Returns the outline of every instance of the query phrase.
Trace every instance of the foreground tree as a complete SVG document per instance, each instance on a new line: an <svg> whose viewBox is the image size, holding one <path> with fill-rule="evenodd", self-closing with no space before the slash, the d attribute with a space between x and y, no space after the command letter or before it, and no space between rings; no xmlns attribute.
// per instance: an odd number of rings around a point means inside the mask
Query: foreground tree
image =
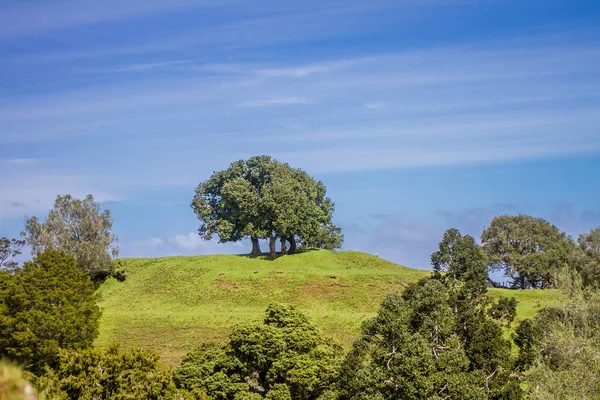
<svg viewBox="0 0 600 400"><path fill-rule="evenodd" d="M98 333L100 311L96 303L96 296L93 285L86 274L78 268L73 257L55 250L46 250L31 261L26 263L12 275L5 275L0 284L0 355L19 362L35 373L39 373L46 364L53 364L60 348L75 349L82 349L90 346Z"/></svg>
<svg viewBox="0 0 600 400"><path fill-rule="evenodd" d="M333 203L326 195L326 188L322 183L315 180L302 170L292 168L287 164L272 159L268 156L258 156L245 160L241 160L231 163L228 169L216 172L207 180L199 184L191 206L201 223L198 233L207 241L217 236L220 242L234 242L249 237L252 243L252 254L260 254L259 239L267 239L269 243L269 253L274 257L277 238L281 243L282 253L294 253L298 242L313 242L321 237L325 229L331 229L339 243L342 238L338 228L332 225L331 221L334 207Z"/></svg>
<svg viewBox="0 0 600 400"><path fill-rule="evenodd" d="M37 379L35 383L45 395L52 399L68 400L89 399L129 399L133 400L156 399L180 400L196 398L190 394L177 389L172 381L170 371L159 363L159 356L151 351L142 349L135 349L123 351L116 345L104 350L91 349L82 351L66 350L60 351L56 368L46 368L45 374Z"/></svg>
<svg viewBox="0 0 600 400"><path fill-rule="evenodd" d="M342 399L518 399L523 395L512 374L511 343L504 339L500 323L488 316L495 310L512 309L513 301L494 303L487 297L487 275L485 257L473 238L451 228L444 235L437 250L431 257L434 272L431 277L408 286L402 294L390 294L383 302L377 316L363 324L361 337L354 344L343 365L339 385Z"/></svg>
<svg viewBox="0 0 600 400"><path fill-rule="evenodd" d="M12 271L17 267L17 263L12 259L21 254L21 249L25 244L25 240L10 239L4 237L0 239L0 270L7 270Z"/></svg>
<svg viewBox="0 0 600 400"><path fill-rule="evenodd" d="M89 195L83 200L76 199L69 195L57 196L54 207L49 213L45 221L41 221L35 216L28 219L24 230L22 234L32 249L33 255L48 249L59 250L74 256L80 269L87 273L93 280L98 281L103 279L110 274L113 268L112 258L118 256L117 238L112 232L112 219L108 210L101 211L99 202L95 202L93 196Z"/></svg>
<svg viewBox="0 0 600 400"><path fill-rule="evenodd" d="M26 379L25 379L23 371L17 366L8 363L4 361L0 361L0 399L5 400L39 400L37 393L32 384Z"/></svg>
<svg viewBox="0 0 600 400"><path fill-rule="evenodd" d="M480 304L475 310L454 312L452 289L438 279L425 279L407 288L402 295L392 294L384 300L377 316L363 324L362 335L355 343L344 364L340 382L341 399L486 399L521 398L521 392L516 381L510 377L512 370L510 355L510 343L503 338L501 327L485 315L484 309Z"/></svg>
<svg viewBox="0 0 600 400"><path fill-rule="evenodd" d="M505 275L511 279L514 287L523 289L530 288L547 288L552 284L554 275L561 269L569 265L573 260L575 246L570 238L556 227L543 219L524 215L509 216L505 215L494 218L482 234L481 241L486 252L492 269L504 271Z"/></svg>
<svg viewBox="0 0 600 400"><path fill-rule="evenodd" d="M568 300L559 305L542 309L533 320L524 320L516 330L515 342L520 347L519 361L531 399L600 399L599 377L600 373L600 293L595 289L588 288L584 289L581 281L577 274L572 274L573 279L564 291Z"/></svg>
<svg viewBox="0 0 600 400"><path fill-rule="evenodd" d="M312 400L329 394L337 376L342 350L340 346L327 339L323 338L314 325L309 322L307 318L292 307L273 304L268 307L263 325L236 326L231 333L229 343L224 347L206 344L185 356L181 364L174 372L174 378L178 386L189 390L198 389L205 389L210 396L218 400L256 398Z"/></svg>

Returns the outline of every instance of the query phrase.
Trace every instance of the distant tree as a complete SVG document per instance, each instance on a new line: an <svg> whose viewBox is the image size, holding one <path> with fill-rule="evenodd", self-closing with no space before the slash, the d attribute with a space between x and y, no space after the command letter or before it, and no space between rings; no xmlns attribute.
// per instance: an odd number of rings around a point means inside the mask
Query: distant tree
<svg viewBox="0 0 600 400"><path fill-rule="evenodd" d="M32 248L33 255L48 249L60 250L74 256L80 269L86 272L93 280L98 281L103 279L110 274L113 268L112 258L118 256L117 238L112 232L112 220L109 210L102 211L98 202L95 202L93 196L89 195L83 200L78 200L69 195L56 197L54 207L43 222L34 216L26 221L25 230L21 233Z"/></svg>
<svg viewBox="0 0 600 400"><path fill-rule="evenodd" d="M272 399L302 399L311 400L325 396L334 385L337 375L342 353L342 347L323 337L314 325L302 314L293 307L273 304L268 307L263 324L258 325L240 325L235 327L226 346L210 345L206 344L186 355L179 366L174 372L174 378L179 387L190 390L202 388L212 397L218 400L250 399L266 397Z"/></svg>
<svg viewBox="0 0 600 400"><path fill-rule="evenodd" d="M583 279L584 284L589 285L600 285L600 227L593 229L588 233L580 235L578 239L579 247L581 251L581 256L577 265Z"/></svg>
<svg viewBox="0 0 600 400"><path fill-rule="evenodd" d="M456 228L451 228L445 232L438 246L438 251L431 254L431 262L434 272L434 276L443 278L449 282L457 307L459 302L470 301L477 298L486 292L487 288L488 278L486 260L484 255L481 249L470 235L462 235Z"/></svg>
<svg viewBox="0 0 600 400"><path fill-rule="evenodd" d="M303 245L308 248L318 248L322 249L331 250L337 249L341 247L343 242L344 236L340 228L332 224L327 224L320 226L317 232L310 240L305 241Z"/></svg>
<svg viewBox="0 0 600 400"><path fill-rule="evenodd" d="M509 216L505 215L494 218L482 234L481 240L488 257L490 267L494 270L503 270L506 276L512 279L514 287L523 289L530 288L548 288L553 282L553 277L559 269L566 267L573 261L575 246L570 238L556 227L543 219L524 215Z"/></svg>
<svg viewBox="0 0 600 400"><path fill-rule="evenodd" d="M274 257L277 238L281 243L282 253L296 253L297 242L311 240L320 235L325 227L332 226L331 221L334 205L326 195L325 186L320 182L316 181L300 169L295 169L268 156L257 156L246 160L241 160L231 163L228 169L216 172L207 180L199 184L191 206L200 221L199 233L206 241L218 236L220 242L234 242L249 237L252 243L252 254L260 254L259 239L269 239L269 253Z"/></svg>
<svg viewBox="0 0 600 400"><path fill-rule="evenodd" d="M21 249L25 244L25 240L9 239L5 237L0 238L0 270L13 270L17 267L17 263L12 259L21 254Z"/></svg>
<svg viewBox="0 0 600 400"><path fill-rule="evenodd" d="M151 351L143 349L134 349L123 351L116 344L105 350L90 349L81 351L71 350L60 350L55 368L46 368L45 374L38 378L35 383L50 399L72 400L85 399L128 399L133 400L156 399L181 400L194 398L191 394L177 390L172 380L170 371L159 363L159 356Z"/></svg>
<svg viewBox="0 0 600 400"><path fill-rule="evenodd" d="M96 294L92 283L87 275L78 268L73 256L54 250L46 250L35 257L33 261L25 263L23 268L17 269L12 275L6 275L0 282L0 355L24 364L32 372L39 373L46 364L53 364L60 348L82 349L90 346L98 333L100 311L96 303Z"/></svg>

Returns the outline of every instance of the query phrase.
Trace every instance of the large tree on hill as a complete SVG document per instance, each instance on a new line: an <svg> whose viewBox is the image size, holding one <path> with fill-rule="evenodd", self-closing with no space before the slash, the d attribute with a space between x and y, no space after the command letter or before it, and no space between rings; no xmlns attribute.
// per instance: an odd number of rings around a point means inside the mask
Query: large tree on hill
<svg viewBox="0 0 600 400"><path fill-rule="evenodd" d="M113 267L112 258L118 256L117 238L112 232L112 220L109 210L102 211L98 202L95 202L93 197L90 193L84 200L75 199L71 195L57 196L54 206L45 220L41 221L35 216L27 219L22 235L31 247L33 255L48 249L60 250L75 257L78 266L94 280L101 280L111 273Z"/></svg>
<svg viewBox="0 0 600 400"><path fill-rule="evenodd" d="M512 279L514 287L523 289L528 288L548 288L551 284L556 271L568 265L573 261L575 246L572 240L555 226L541 218L536 218L526 215L519 215L513 216L505 215L494 218L482 234L481 241L489 260L490 267L494 270L503 270L506 276Z"/></svg>
<svg viewBox="0 0 600 400"><path fill-rule="evenodd" d="M302 170L293 168L268 156L256 156L246 160L241 160L231 163L228 169L216 172L207 180L199 184L191 206L200 221L199 235L208 241L216 235L220 242L234 242L249 237L252 243L252 254L260 254L259 239L269 239L269 251L274 257L276 240L280 239L283 253L287 252L287 246L289 242L289 253L295 253L297 241L310 241L322 234L323 227L332 226L331 220L334 207L333 203L326 195L326 187L320 182L315 180Z"/></svg>

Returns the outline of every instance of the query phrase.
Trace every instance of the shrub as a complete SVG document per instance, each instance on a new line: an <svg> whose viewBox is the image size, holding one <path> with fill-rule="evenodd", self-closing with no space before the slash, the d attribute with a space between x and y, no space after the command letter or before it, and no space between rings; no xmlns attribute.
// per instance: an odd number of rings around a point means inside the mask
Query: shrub
<svg viewBox="0 0 600 400"><path fill-rule="evenodd" d="M0 354L24 364L27 369L35 373L42 371L44 366L53 363L60 349L83 349L90 346L98 333L100 310L96 304L96 296L93 285L87 274L78 268L73 257L54 250L47 250L11 274L5 274L0 281Z"/></svg>

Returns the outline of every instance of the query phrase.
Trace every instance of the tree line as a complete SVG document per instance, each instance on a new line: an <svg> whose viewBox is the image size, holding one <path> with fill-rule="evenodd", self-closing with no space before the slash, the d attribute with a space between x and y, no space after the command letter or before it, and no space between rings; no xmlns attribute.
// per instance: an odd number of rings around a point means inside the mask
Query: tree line
<svg viewBox="0 0 600 400"><path fill-rule="evenodd" d="M586 286L575 268L565 268L554 276L554 286L562 290L566 299L563 304L542 309L535 318L519 321L510 337L505 334L515 317L517 304L514 298L493 299L488 295L487 259L484 249L470 236L451 228L442 237L438 250L431 255L433 270L431 275L407 286L403 291L385 296L376 316L364 321L360 334L348 352L336 341L326 337L302 312L290 305L270 304L261 322L234 326L226 343L203 343L186 355L174 370L161 365L157 354L144 349L121 349L117 344L105 349L90 348L97 335L101 312L97 305L97 292L89 274L79 267L73 255L55 249L45 249L20 268L0 272L0 355L25 367L24 376L45 399L212 399L219 400L268 399L307 400L426 399L586 399L600 396L597 376L600 366L600 292L592 286Z"/></svg>

